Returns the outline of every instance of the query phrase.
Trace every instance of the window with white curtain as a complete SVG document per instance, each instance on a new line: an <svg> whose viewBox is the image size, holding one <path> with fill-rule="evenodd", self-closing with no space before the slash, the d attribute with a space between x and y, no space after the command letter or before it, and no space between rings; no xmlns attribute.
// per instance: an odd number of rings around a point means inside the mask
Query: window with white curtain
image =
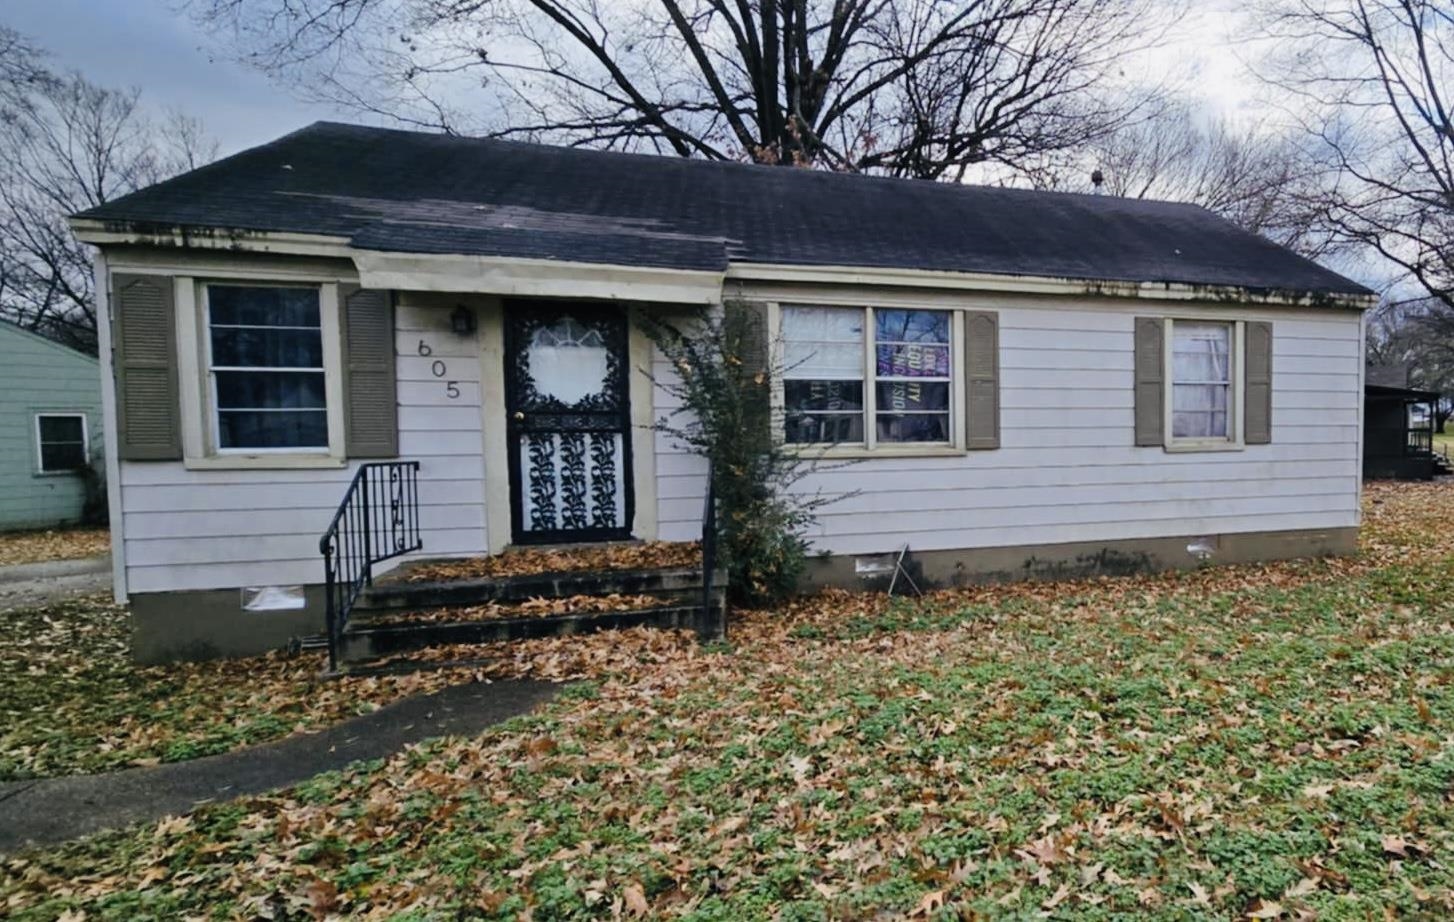
<svg viewBox="0 0 1454 922"><path fill-rule="evenodd" d="M327 450L329 442L319 292L318 287L300 287L211 284L206 286L209 362L214 443L219 451L270 451Z"/></svg>
<svg viewBox="0 0 1454 922"><path fill-rule="evenodd" d="M781 314L785 424L785 441L792 443L823 444L863 444L865 407L865 310L857 308L811 307L784 307Z"/></svg>
<svg viewBox="0 0 1454 922"><path fill-rule="evenodd" d="M1230 323L1195 322L1178 320L1172 322L1171 396L1172 436L1173 440L1231 440L1234 436L1232 416L1233 390L1234 326Z"/></svg>
<svg viewBox="0 0 1454 922"><path fill-rule="evenodd" d="M784 440L790 443L869 447L897 444L949 445L955 436L952 418L958 402L953 396L953 325L951 312L934 310L806 306L783 306L779 332L783 347Z"/></svg>

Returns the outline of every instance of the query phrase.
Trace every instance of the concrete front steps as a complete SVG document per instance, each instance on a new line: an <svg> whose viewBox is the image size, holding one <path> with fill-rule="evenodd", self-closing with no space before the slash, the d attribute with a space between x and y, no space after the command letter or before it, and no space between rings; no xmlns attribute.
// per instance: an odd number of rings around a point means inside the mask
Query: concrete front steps
<svg viewBox="0 0 1454 922"><path fill-rule="evenodd" d="M340 662L349 667L438 645L475 644L567 635L641 626L697 630L705 640L720 637L724 621L726 572L714 574L712 595L704 607L702 572L699 567L665 567L585 572L561 572L479 578L410 580L408 570L376 583L362 594L342 635ZM566 609L559 613L541 613L555 607Z"/></svg>

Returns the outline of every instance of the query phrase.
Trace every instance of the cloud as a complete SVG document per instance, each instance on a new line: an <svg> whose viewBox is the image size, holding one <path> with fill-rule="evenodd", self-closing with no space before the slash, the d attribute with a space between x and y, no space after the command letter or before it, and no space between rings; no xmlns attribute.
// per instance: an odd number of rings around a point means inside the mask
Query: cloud
<svg viewBox="0 0 1454 922"><path fill-rule="evenodd" d="M339 117L326 107L301 103L257 72L209 54L188 18L170 9L166 0L7 0L0 10L0 22L21 32L49 51L51 67L79 70L96 83L112 88L135 87L141 89L143 102L152 109L178 108L201 120L221 144L224 155L266 141L321 118Z"/></svg>

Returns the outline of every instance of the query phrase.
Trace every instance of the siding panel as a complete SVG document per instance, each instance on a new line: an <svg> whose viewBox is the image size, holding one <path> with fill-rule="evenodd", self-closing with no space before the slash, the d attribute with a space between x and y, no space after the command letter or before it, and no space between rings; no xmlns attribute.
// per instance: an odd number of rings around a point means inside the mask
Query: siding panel
<svg viewBox="0 0 1454 922"><path fill-rule="evenodd" d="M1356 313L1262 308L1244 316L1274 323L1273 443L1217 453L1176 453L1133 445L1133 317L1158 315L1155 304L1107 301L1064 310L1020 300L1015 307L1000 304L1002 448L944 457L880 457L854 461L810 474L799 486L804 492L851 497L822 508L814 535L815 549L852 554L888 551L906 544L925 550L1347 526L1358 524L1360 366L1363 354ZM672 449L658 438L659 515L664 536L695 537L704 485L701 460Z"/></svg>
<svg viewBox="0 0 1454 922"><path fill-rule="evenodd" d="M100 371L97 360L0 322L0 529L50 527L80 520L85 497L84 483L78 475L40 475L38 471L35 419L37 413L85 413L89 430L91 454L101 470L103 430Z"/></svg>
<svg viewBox="0 0 1454 922"><path fill-rule="evenodd" d="M182 463L122 463L122 478L129 591L140 592L322 582L322 564L316 545L360 462L350 462L345 468L321 470L188 470ZM427 555L481 553L485 550L484 471L479 393L479 347L475 337L460 337L448 329L447 309L421 306L401 297L394 313L400 458L421 461L419 485L424 551ZM457 381L458 397L450 397L449 381ZM430 355L419 355L421 339Z"/></svg>
<svg viewBox="0 0 1454 922"><path fill-rule="evenodd" d="M877 457L815 472L800 485L804 491L858 495L822 509L813 539L818 550L863 554L909 545L923 550L1356 525L1361 345L1356 314L1321 311L1259 309L1246 315L1274 322L1273 443L1220 453L1177 454L1132 446L1133 318L1155 312L1152 303L1099 300L1060 307L1054 300L981 299L974 307L998 311L1001 340L1001 449L938 457ZM322 578L315 544L354 470L188 471L180 463L123 464L128 574L133 592L315 582ZM405 296L398 301L395 338L401 457L420 459L426 554L459 554L485 551L484 437L481 431L478 343L448 331L448 305L425 307ZM658 536L671 541L698 537L706 464L661 433L655 433ZM657 384L653 396L655 417L669 416L676 402ZM658 355L650 371L659 380L669 380L672 371Z"/></svg>

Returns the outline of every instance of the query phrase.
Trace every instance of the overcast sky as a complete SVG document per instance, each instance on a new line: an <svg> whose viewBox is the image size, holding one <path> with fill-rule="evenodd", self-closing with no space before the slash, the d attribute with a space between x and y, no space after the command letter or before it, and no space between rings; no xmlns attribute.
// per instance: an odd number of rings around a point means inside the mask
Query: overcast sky
<svg viewBox="0 0 1454 922"><path fill-rule="evenodd" d="M96 83L110 87L139 87L147 104L159 108L175 107L202 119L207 129L220 140L224 155L273 138L321 118L340 117L326 108L301 104L256 72L211 54L191 22L171 10L165 0L0 0L0 22L28 36L51 53L51 66L61 69L78 69Z"/></svg>
<svg viewBox="0 0 1454 922"><path fill-rule="evenodd" d="M81 70L91 80L107 87L140 87L145 102L157 109L175 107L199 118L220 141L224 155L263 142L322 118L358 119L358 115L301 103L257 72L219 56L189 20L173 11L169 0L0 0L0 22L20 31L51 52L53 67ZM1256 89L1236 55L1230 33L1235 26L1234 0L1202 0L1196 13L1187 18L1174 42L1151 53L1150 70L1157 74L1175 73L1191 92L1207 98L1223 114L1234 117L1252 107Z"/></svg>

